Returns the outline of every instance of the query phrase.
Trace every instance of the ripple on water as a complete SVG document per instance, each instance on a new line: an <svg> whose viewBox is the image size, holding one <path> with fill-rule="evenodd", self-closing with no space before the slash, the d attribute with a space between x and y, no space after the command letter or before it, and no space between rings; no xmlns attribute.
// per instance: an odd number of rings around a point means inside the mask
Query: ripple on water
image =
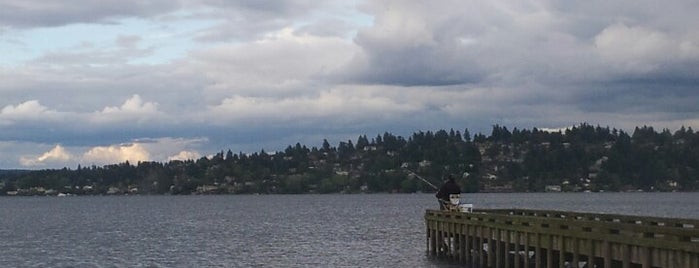
<svg viewBox="0 0 699 268"><path fill-rule="evenodd" d="M159 196L40 198L0 198L0 257L3 266L15 267L446 267L425 257L423 216L425 208L435 208L434 196L430 194L398 195L292 195L270 196ZM525 208L567 210L699 218L699 193L668 194L635 193L631 194L468 194L463 197L481 208Z"/></svg>

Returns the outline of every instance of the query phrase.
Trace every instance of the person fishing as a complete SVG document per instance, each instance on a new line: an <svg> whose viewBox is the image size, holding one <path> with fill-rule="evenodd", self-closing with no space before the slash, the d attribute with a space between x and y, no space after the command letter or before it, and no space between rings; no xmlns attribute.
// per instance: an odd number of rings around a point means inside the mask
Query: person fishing
<svg viewBox="0 0 699 268"><path fill-rule="evenodd" d="M436 198L437 198L440 205L440 210L447 210L446 204L450 202L449 198L451 194L460 194L461 190L460 186L456 183L454 177L451 175L449 175L447 181L441 186L436 194Z"/></svg>

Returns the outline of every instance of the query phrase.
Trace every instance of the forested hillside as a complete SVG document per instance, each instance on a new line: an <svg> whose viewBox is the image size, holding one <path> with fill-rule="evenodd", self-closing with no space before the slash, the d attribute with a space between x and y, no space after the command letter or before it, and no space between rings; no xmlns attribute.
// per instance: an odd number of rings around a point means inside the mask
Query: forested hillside
<svg viewBox="0 0 699 268"><path fill-rule="evenodd" d="M406 138L387 133L371 137L363 136L332 146L326 139L319 148L297 144L279 152L234 153L228 149L212 156L184 161L125 163L103 166L96 166L22 172L0 172L0 194L17 195L94 194L200 194L255 193L276 194L319 193L398 192L435 191L432 187L411 175L411 171L439 186L443 177L452 173L466 192L490 191L506 192L515 191L696 191L699 187L699 133L684 127L674 132L667 130L656 131L651 127L638 127L630 134L620 130L583 124L557 132L534 129L510 129L496 124L489 135L479 133L472 136L468 130L445 130L418 132Z"/></svg>

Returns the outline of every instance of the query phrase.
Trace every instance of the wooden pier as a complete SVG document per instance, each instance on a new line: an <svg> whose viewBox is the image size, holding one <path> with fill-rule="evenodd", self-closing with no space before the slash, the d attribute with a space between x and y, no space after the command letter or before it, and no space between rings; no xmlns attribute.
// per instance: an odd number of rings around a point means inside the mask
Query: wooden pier
<svg viewBox="0 0 699 268"><path fill-rule="evenodd" d="M518 268L539 267L589 267L693 268L699 268L699 220L604 214L514 209L479 209L469 213L451 211L427 210L425 215L427 240L427 251L429 256L470 267L513 267Z"/></svg>

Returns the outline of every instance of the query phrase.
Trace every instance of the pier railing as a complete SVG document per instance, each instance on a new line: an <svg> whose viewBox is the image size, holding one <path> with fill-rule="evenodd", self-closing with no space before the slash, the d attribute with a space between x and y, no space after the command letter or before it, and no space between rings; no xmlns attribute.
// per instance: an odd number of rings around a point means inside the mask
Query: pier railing
<svg viewBox="0 0 699 268"><path fill-rule="evenodd" d="M427 249L430 256L461 263L474 267L618 267L699 268L699 220L591 213L514 209L481 209L468 213L434 210L427 210L425 216L427 231Z"/></svg>

